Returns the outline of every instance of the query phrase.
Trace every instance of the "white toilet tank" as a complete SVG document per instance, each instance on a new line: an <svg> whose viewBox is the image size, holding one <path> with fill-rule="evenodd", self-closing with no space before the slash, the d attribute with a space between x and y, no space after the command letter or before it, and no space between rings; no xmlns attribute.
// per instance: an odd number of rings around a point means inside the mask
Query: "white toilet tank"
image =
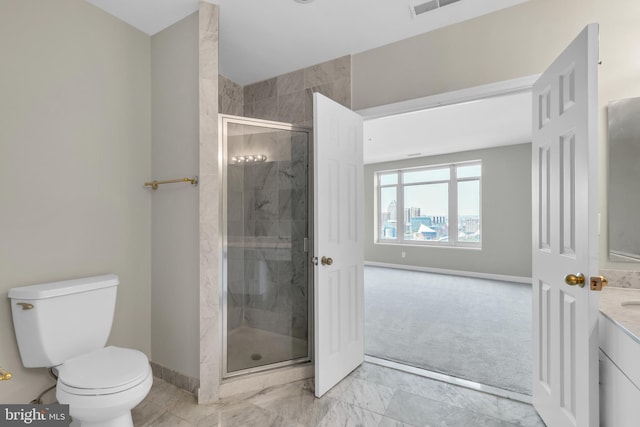
<svg viewBox="0 0 640 427"><path fill-rule="evenodd" d="M120 279L114 274L105 275L12 288L8 292L8 296L11 300L13 322L22 361L25 367L50 367L59 365L72 357L104 347L111 329L115 308L117 288Z"/></svg>

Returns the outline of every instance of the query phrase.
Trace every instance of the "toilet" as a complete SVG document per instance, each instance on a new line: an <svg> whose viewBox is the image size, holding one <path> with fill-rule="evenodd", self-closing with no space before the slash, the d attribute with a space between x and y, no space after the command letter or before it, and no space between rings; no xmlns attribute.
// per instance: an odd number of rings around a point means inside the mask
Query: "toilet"
<svg viewBox="0 0 640 427"><path fill-rule="evenodd" d="M153 378L149 362L145 354L137 350L105 345L111 329L115 308L117 288L120 279L114 274L103 275L13 288L9 290L14 327L22 362L25 367L51 367L58 376L56 395L59 403L68 404L73 426L90 427L132 427L131 410L145 398L152 386Z"/></svg>

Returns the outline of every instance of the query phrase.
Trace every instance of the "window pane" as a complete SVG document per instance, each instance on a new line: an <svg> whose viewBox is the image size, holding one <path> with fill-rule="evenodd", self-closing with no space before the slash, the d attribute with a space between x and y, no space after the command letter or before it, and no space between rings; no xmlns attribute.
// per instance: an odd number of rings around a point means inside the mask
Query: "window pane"
<svg viewBox="0 0 640 427"><path fill-rule="evenodd" d="M380 184L381 185L394 185L398 183L398 174L396 173L390 173L386 174L379 174Z"/></svg>
<svg viewBox="0 0 640 427"><path fill-rule="evenodd" d="M405 225L404 236L405 240L414 240L435 241L448 242L448 183L439 183L435 184L413 185L404 188L404 199L405 207L404 211Z"/></svg>
<svg viewBox="0 0 640 427"><path fill-rule="evenodd" d="M385 187L380 189L379 218L379 239L397 239L397 189L394 185L393 187Z"/></svg>
<svg viewBox="0 0 640 427"><path fill-rule="evenodd" d="M413 171L404 172L403 179L405 184L417 183L421 182L440 181L450 180L450 171L449 166L445 168L433 169Z"/></svg>
<svg viewBox="0 0 640 427"><path fill-rule="evenodd" d="M480 177L481 175L481 165L477 164L476 165L462 166L458 166L457 169L457 178Z"/></svg>
<svg viewBox="0 0 640 427"><path fill-rule="evenodd" d="M471 181L458 182L458 241L463 242L481 242L480 229L480 183L478 179Z"/></svg>

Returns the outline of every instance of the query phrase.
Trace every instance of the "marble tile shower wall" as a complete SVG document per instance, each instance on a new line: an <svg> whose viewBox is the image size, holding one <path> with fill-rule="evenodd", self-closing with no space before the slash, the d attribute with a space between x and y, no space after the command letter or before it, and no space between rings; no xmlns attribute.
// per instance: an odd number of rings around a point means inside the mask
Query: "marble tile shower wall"
<svg viewBox="0 0 640 427"><path fill-rule="evenodd" d="M228 156L244 154L267 153L268 161L262 164L246 165L229 165L228 234L230 242L228 256L228 330L248 326L305 339L308 335L308 290L307 283L308 265L303 248L303 240L307 235L307 178L308 144L305 134L283 132L238 137L230 143ZM313 120L313 107L312 94L317 91L347 107L351 107L351 56L339 58L243 87L224 77L219 75L219 113L290 123L310 127Z"/></svg>
<svg viewBox="0 0 640 427"><path fill-rule="evenodd" d="M308 232L307 227L308 207L307 203L308 145L306 132L275 131L231 138L229 142L229 156L245 152L267 152L268 161L264 163L236 165L230 163L228 171L228 243L229 247L228 278L228 326L230 330L242 326L252 327L305 339L308 333L307 322L308 302L307 255L304 251L304 240Z"/></svg>
<svg viewBox="0 0 640 427"><path fill-rule="evenodd" d="M318 92L351 109L351 56L345 56L339 58L242 87L224 76L219 75L219 107L220 113L290 123L298 125L312 126L313 110L312 93Z"/></svg>
<svg viewBox="0 0 640 427"><path fill-rule="evenodd" d="M339 58L246 86L244 88L244 115L248 117L285 122L300 125L312 126L313 110L312 93L318 92L347 107L351 108L351 56L345 56Z"/></svg>
<svg viewBox="0 0 640 427"><path fill-rule="evenodd" d="M239 116L242 116L244 112L244 89L239 85L219 74L219 112L222 114L227 114Z"/></svg>

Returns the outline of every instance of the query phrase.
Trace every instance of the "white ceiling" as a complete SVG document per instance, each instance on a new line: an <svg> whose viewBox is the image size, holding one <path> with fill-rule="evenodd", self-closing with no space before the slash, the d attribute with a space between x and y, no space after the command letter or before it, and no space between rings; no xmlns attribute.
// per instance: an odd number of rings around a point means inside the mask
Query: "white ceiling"
<svg viewBox="0 0 640 427"><path fill-rule="evenodd" d="M428 0L318 0L305 4L290 0L211 0L220 6L220 73L242 86L342 56L361 52L521 3L528 0L464 0L412 18L409 5L422 3ZM85 0L146 33L152 35L196 11L198 7L198 0Z"/></svg>
<svg viewBox="0 0 640 427"><path fill-rule="evenodd" d="M364 122L364 163L373 163L457 152L530 142L532 126L532 106L531 93L527 92L490 98L369 120Z"/></svg>
<svg viewBox="0 0 640 427"><path fill-rule="evenodd" d="M413 18L409 7L428 0L315 0L305 5L292 0L205 0L220 5L220 73L242 86L349 54L358 53L521 3L529 0L463 0ZM530 94L520 94L448 106L365 121L365 163L402 159L417 153L424 156L526 142L530 140L531 118ZM151 36L198 10L198 0L85 0Z"/></svg>

